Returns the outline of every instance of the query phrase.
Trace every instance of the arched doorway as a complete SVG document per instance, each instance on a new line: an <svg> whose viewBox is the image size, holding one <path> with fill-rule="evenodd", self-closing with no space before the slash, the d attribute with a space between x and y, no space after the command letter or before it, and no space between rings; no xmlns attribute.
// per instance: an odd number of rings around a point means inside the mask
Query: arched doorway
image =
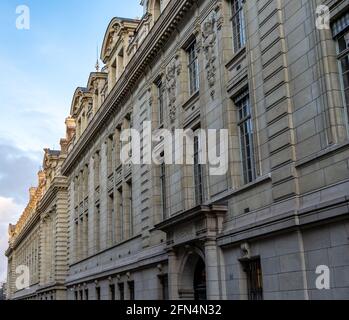
<svg viewBox="0 0 349 320"><path fill-rule="evenodd" d="M187 300L207 300L206 285L206 266L204 261L203 254L197 250L197 252L191 252L183 257L183 264L181 269L180 267L179 290L179 298Z"/></svg>
<svg viewBox="0 0 349 320"><path fill-rule="evenodd" d="M194 289L194 299L197 300L207 300L206 285L206 267L204 261L200 258L197 263L194 274L194 281L193 285Z"/></svg>

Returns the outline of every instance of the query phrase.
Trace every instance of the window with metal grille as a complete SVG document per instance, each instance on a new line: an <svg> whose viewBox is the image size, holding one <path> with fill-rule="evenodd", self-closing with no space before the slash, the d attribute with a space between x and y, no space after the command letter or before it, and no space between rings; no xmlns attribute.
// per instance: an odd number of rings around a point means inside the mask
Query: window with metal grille
<svg viewBox="0 0 349 320"><path fill-rule="evenodd" d="M157 83L158 101L158 116L159 126L163 125L164 121L164 86L162 81L161 80Z"/></svg>
<svg viewBox="0 0 349 320"><path fill-rule="evenodd" d="M245 23L243 7L244 0L232 0L231 4L232 8L232 17L233 39L233 46L234 52L238 51L245 46L246 42L246 38Z"/></svg>
<svg viewBox="0 0 349 320"><path fill-rule="evenodd" d="M248 299L251 300L263 300L263 286L262 271L260 258L256 259L255 259L245 262L244 263L244 270L246 274L247 278L247 287Z"/></svg>
<svg viewBox="0 0 349 320"><path fill-rule="evenodd" d="M243 175L244 183L247 184L255 180L256 176L256 171L254 159L253 132L253 125L252 120L251 107L249 97L248 90L245 91L235 99L235 104L237 108L238 116L238 122L240 141L241 156Z"/></svg>
<svg viewBox="0 0 349 320"><path fill-rule="evenodd" d="M203 168L200 162L200 151L201 153L200 146L200 140L199 136L195 135L194 138L194 179L195 197L195 201L196 205L198 205L202 204L203 200Z"/></svg>
<svg viewBox="0 0 349 320"><path fill-rule="evenodd" d="M189 85L190 95L192 95L198 91L199 89L199 66L197 52L197 46L196 41L193 41L191 45L187 48L188 61L189 79Z"/></svg>

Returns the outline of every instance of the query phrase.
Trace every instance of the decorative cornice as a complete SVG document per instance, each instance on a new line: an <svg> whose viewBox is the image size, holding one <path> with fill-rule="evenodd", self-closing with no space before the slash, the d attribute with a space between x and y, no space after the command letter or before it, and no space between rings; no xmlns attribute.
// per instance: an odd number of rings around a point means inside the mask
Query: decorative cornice
<svg viewBox="0 0 349 320"><path fill-rule="evenodd" d="M167 41L176 28L179 23L183 18L185 14L196 2L195 0L180 0L176 1L171 1L141 44L140 47L131 59L124 72L117 83L108 96L88 127L84 132L82 136L68 156L62 168L62 173L67 176L73 169L79 157L81 157L85 151L90 145L91 140L99 133L101 129L105 127L106 122L112 118L112 116L125 98L132 92L132 88L138 81L146 67L154 58Z"/></svg>
<svg viewBox="0 0 349 320"><path fill-rule="evenodd" d="M52 203L54 199L59 191L66 191L68 187L67 182L67 178L62 176L58 176L54 178L54 179L48 190L45 193L38 205L37 211L41 213L45 211Z"/></svg>
<svg viewBox="0 0 349 320"><path fill-rule="evenodd" d="M187 223L192 220L200 219L206 215L225 215L228 209L226 205L213 204L211 205L200 205L196 207L184 211L177 215L171 217L156 225L154 229L160 230L165 232L181 224Z"/></svg>

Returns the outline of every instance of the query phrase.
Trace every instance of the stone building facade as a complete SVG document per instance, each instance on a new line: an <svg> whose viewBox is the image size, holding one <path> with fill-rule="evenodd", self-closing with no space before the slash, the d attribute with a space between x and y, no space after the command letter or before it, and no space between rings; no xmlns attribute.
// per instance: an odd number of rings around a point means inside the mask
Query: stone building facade
<svg viewBox="0 0 349 320"><path fill-rule="evenodd" d="M101 54L104 67L101 72L92 73L86 87L77 89L73 99L71 114L77 123L77 134L63 167L63 173L68 177L70 215L68 297L72 299L246 299L284 299L349 298L349 251L348 234L349 156L347 107L348 59L348 3L344 1L303 1L297 0L205 1L179 0L175 1L142 1L146 11L141 21L113 18L106 32ZM120 161L120 136L124 130L132 127L142 134L141 144L148 133L143 125L145 121L151 121L151 129L229 129L229 169L226 175L210 176L208 166L194 161L194 165L122 165ZM327 265L331 274L330 290L316 289L317 266ZM332 30L316 28L319 4L326 4L330 9ZM153 147L161 152L164 146L154 142Z"/></svg>
<svg viewBox="0 0 349 320"><path fill-rule="evenodd" d="M67 300L65 282L68 270L67 250L68 232L68 208L67 178L61 175L61 167L66 157L68 144L71 135L75 130L75 122L67 118L67 138L61 140L61 151L45 149L43 168L38 174L38 187L30 189L30 199L27 206L16 225L9 225L9 247L5 254L8 258L7 298L13 300Z"/></svg>
<svg viewBox="0 0 349 320"><path fill-rule="evenodd" d="M175 0L143 0L144 16L139 20L114 18L107 29L102 48L101 57L105 67L90 74L86 87L77 88L72 101L70 121L76 124L76 132L69 141L67 157L62 166L62 175L67 177L69 229L67 246L69 270L66 280L67 298L73 300L194 299L349 299L349 119L349 2L342 0ZM154 131L162 129L207 130L227 129L228 135L228 171L220 175L212 175L209 165L201 162L202 156L214 153L213 149L205 149L203 135L193 137L193 163L182 165L148 164L149 146L145 142ZM140 133L141 163L123 163L120 155L127 142L121 142L124 132L131 128ZM151 145L161 158L170 140L155 138ZM329 289L319 290L318 276L329 275ZM132 156L139 151L132 145L127 153ZM150 130L144 124L150 122Z"/></svg>

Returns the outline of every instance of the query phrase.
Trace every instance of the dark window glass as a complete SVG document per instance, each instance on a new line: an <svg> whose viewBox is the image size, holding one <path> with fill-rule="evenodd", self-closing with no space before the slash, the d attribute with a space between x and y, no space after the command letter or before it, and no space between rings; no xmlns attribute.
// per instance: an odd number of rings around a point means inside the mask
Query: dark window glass
<svg viewBox="0 0 349 320"><path fill-rule="evenodd" d="M101 300L101 292L100 287L97 287L96 290L96 300Z"/></svg>
<svg viewBox="0 0 349 320"><path fill-rule="evenodd" d="M161 206L163 219L166 219L167 217L167 209L166 196L167 198L166 189L166 166L163 162L160 166L160 183L161 201Z"/></svg>
<svg viewBox="0 0 349 320"><path fill-rule="evenodd" d="M89 290L87 289L85 289L85 300L89 300Z"/></svg>
<svg viewBox="0 0 349 320"><path fill-rule="evenodd" d="M162 125L164 122L164 86L162 81L159 81L157 85L158 93L158 115L159 125Z"/></svg>
<svg viewBox="0 0 349 320"><path fill-rule="evenodd" d="M232 17L233 39L233 46L234 52L236 52L245 46L246 42L245 22L243 8L243 4L244 0L232 0Z"/></svg>
<svg viewBox="0 0 349 320"><path fill-rule="evenodd" d="M159 276L159 278L161 289L161 299L164 300L169 300L169 292L168 279L168 275L161 275L163 276Z"/></svg>
<svg viewBox="0 0 349 320"><path fill-rule="evenodd" d="M241 156L244 182L246 184L252 182L256 177L256 172L254 156L253 135L253 128L251 114L251 108L248 93L247 91L235 100L235 104L237 108L238 112L238 123L240 139Z"/></svg>
<svg viewBox="0 0 349 320"><path fill-rule="evenodd" d="M123 301L124 299L125 301L124 287L124 283L120 283L118 284L119 292L119 300Z"/></svg>
<svg viewBox="0 0 349 320"><path fill-rule="evenodd" d="M342 76L343 91L346 107L347 115L347 119L349 122L349 31L348 31L338 38L339 52L339 58Z"/></svg>
<svg viewBox="0 0 349 320"><path fill-rule="evenodd" d="M201 153L200 146L200 140L199 138L196 134L194 137L194 178L195 196L195 200L197 206L203 202L203 168L201 163L200 165L200 151Z"/></svg>
<svg viewBox="0 0 349 320"><path fill-rule="evenodd" d="M115 285L113 284L109 286L110 294L110 300L115 300Z"/></svg>
<svg viewBox="0 0 349 320"><path fill-rule="evenodd" d="M129 293L129 297L131 301L134 300L135 300L135 286L134 281L130 281L129 283L128 281Z"/></svg>
<svg viewBox="0 0 349 320"><path fill-rule="evenodd" d="M197 45L195 41L188 47L187 51L188 59L189 80L189 85L190 95L194 94L195 93L199 90L199 68L197 52Z"/></svg>

